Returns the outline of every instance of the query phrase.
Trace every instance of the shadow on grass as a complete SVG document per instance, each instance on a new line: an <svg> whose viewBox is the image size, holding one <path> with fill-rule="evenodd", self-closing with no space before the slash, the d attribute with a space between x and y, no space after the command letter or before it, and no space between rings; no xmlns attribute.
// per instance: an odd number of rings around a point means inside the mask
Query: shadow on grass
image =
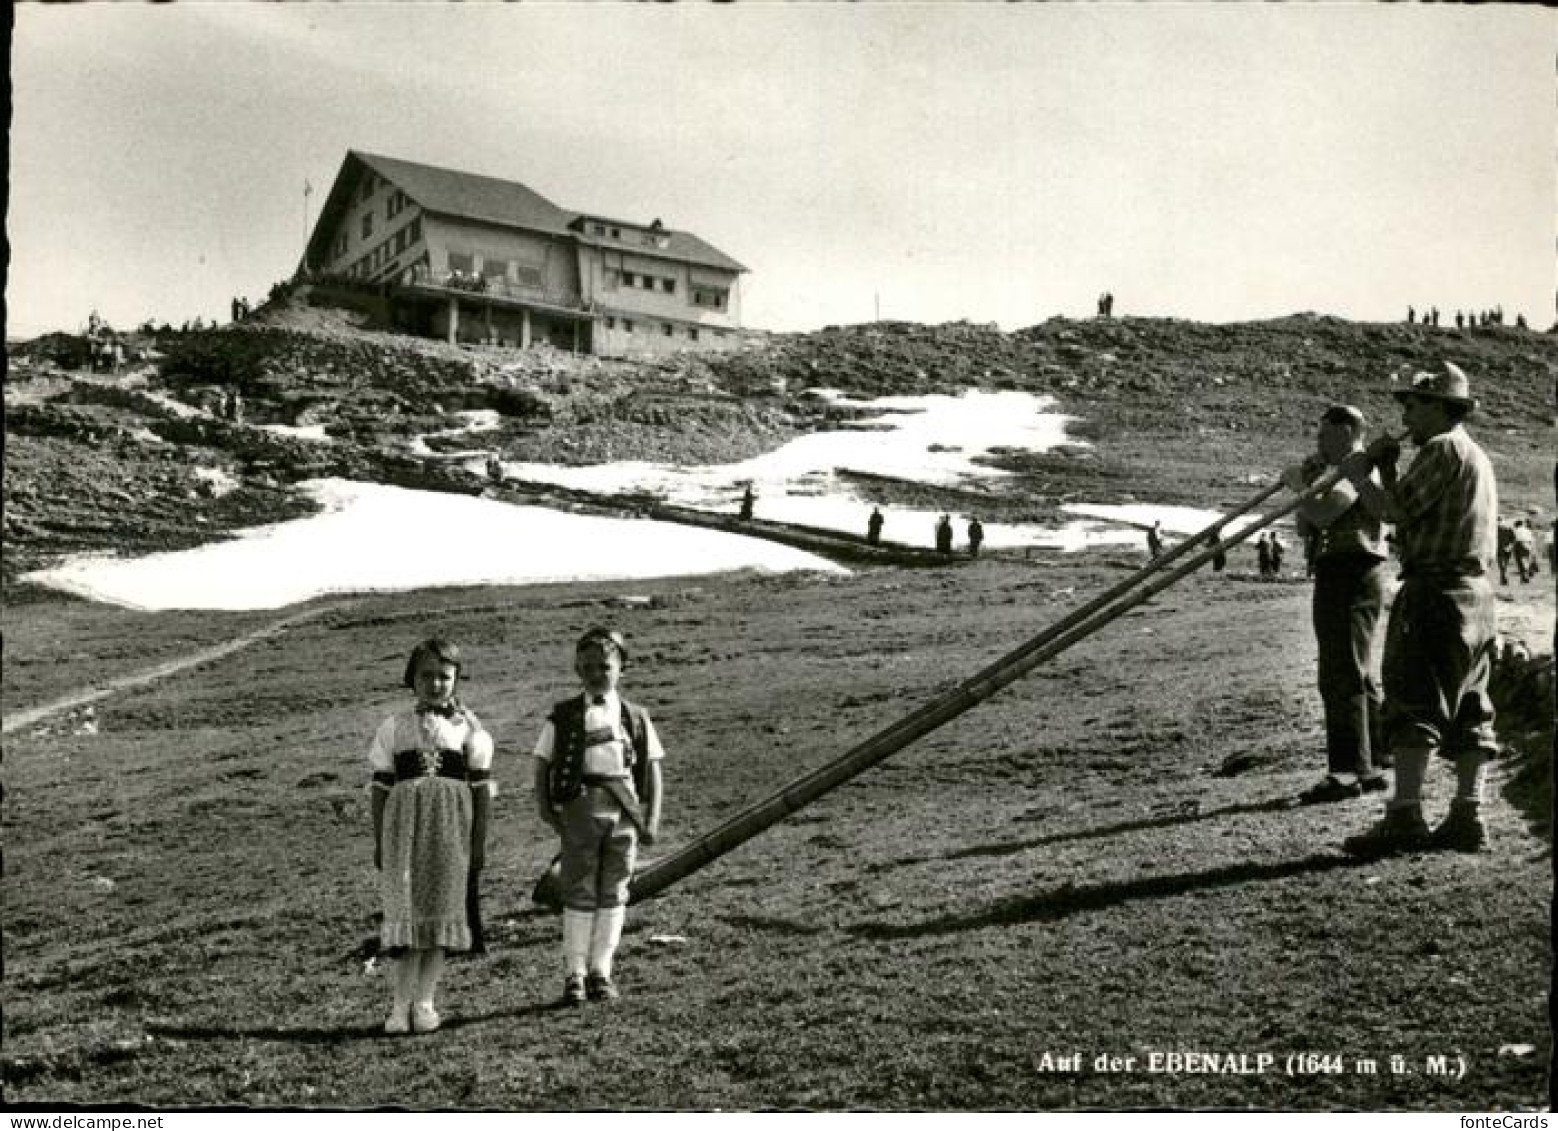
<svg viewBox="0 0 1558 1131"><path fill-rule="evenodd" d="M800 936L812 936L822 933L826 929L822 926L769 917L742 915L721 916L720 920L730 926L746 930L763 931Z"/></svg>
<svg viewBox="0 0 1558 1131"><path fill-rule="evenodd" d="M907 857L867 866L863 870L871 875L901 867L944 861L1007 856L1054 844L1104 838L1130 832L1173 827L1221 817L1256 813L1286 811L1294 806L1290 798L1277 798L1264 801L1236 804L1213 810L1181 813L1152 817L1070 832L1050 834L1025 840L977 846L956 852L930 856Z"/></svg>
<svg viewBox="0 0 1558 1131"><path fill-rule="evenodd" d="M410 1040L410 1035L393 1036L384 1033L382 1021L366 1025L348 1025L329 1027L311 1027L192 1025L185 1026L148 1023L144 1031L155 1037L179 1040L259 1040L303 1044L333 1044L364 1040ZM558 1000L531 1004L520 1008L446 1017L438 1032L450 1032L491 1021L535 1017L572 1008Z"/></svg>
<svg viewBox="0 0 1558 1131"><path fill-rule="evenodd" d="M1192 892L1281 879L1364 865L1365 861L1336 855L1314 855L1304 858L1269 864L1241 864L1198 873L1181 873L1129 881L1080 887L1068 884L1043 895L1006 901L985 911L963 916L947 916L918 923L901 925L868 923L846 928L846 933L871 940L917 938L1026 923L1058 920L1078 912L1113 907L1138 900L1169 898Z"/></svg>

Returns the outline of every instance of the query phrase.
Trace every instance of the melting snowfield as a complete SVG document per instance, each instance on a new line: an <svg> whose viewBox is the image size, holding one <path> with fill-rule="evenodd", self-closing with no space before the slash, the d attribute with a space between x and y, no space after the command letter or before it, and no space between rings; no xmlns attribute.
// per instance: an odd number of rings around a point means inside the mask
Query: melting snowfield
<svg viewBox="0 0 1558 1131"><path fill-rule="evenodd" d="M323 514L242 533L237 539L185 551L125 560L101 555L75 558L26 579L94 599L147 610L279 608L332 592L400 591L424 587L623 579L715 573L741 569L842 571L826 559L764 540L652 521L579 515L464 496L336 480L305 483L326 508ZM773 452L739 463L688 468L624 462L580 468L520 463L503 465L511 477L600 492L649 491L679 505L733 512L745 484L753 484L759 517L835 530L863 532L871 508L837 472L841 468L943 486L1005 476L973 458L1000 447L1044 450L1065 441L1065 416L1044 411L1049 400L1015 392L896 397L858 403L821 390L834 403L879 411L854 427L804 436ZM985 523L987 547L1039 547L1075 551L1099 545L1144 545L1140 528L1159 520L1170 535L1198 531L1216 518L1215 513L1175 507L1077 505L1066 508L1082 517L1062 527ZM939 511L884 507L886 540L930 546ZM465 431L482 431L494 422L470 413ZM964 545L967 515L955 515L958 546Z"/></svg>
<svg viewBox="0 0 1558 1131"><path fill-rule="evenodd" d="M89 598L146 610L279 608L333 592L394 591L443 586L643 578L749 569L845 571L830 561L770 542L671 524L568 514L544 508L514 506L480 498L328 479L303 484L327 509L318 515L251 531L237 539L191 550L129 559L82 557L26 578Z"/></svg>

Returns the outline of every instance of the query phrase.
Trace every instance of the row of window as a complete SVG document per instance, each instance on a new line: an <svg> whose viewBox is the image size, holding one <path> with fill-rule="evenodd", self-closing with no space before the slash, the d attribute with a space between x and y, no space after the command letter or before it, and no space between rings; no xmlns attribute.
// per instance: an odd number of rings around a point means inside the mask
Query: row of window
<svg viewBox="0 0 1558 1131"><path fill-rule="evenodd" d="M612 330L621 329L624 333L631 334L638 332L637 325L634 319L606 315L604 319L605 329ZM674 337L677 329L673 323L662 322L658 324L663 337ZM700 327L684 326L685 336L692 341L700 341ZM715 328L712 332L716 338L725 338L728 332ZM651 332L647 328L644 332Z"/></svg>
<svg viewBox="0 0 1558 1131"><path fill-rule="evenodd" d="M664 249L669 246L669 238L663 231L653 230L646 232L629 230L631 235L637 235L642 245ZM591 220L586 226L587 233L600 237L609 237L616 240L623 240L623 231L621 227ZM657 229L660 222L656 221Z"/></svg>
<svg viewBox="0 0 1558 1131"><path fill-rule="evenodd" d="M523 262L485 256L481 257L479 271L476 254L450 251L447 257L449 271L480 276L487 279L512 279L521 285L539 288L543 286L543 272L541 267Z"/></svg>
<svg viewBox="0 0 1558 1131"><path fill-rule="evenodd" d="M673 294L677 291L675 278L626 271L608 270L606 274L606 286L611 289L620 286L643 289L653 291L657 289L662 293Z"/></svg>
<svg viewBox="0 0 1558 1131"><path fill-rule="evenodd" d="M728 290L695 286L692 291L692 305L725 311L728 303Z"/></svg>
<svg viewBox="0 0 1558 1131"><path fill-rule="evenodd" d="M372 275L391 264L392 260L421 239L421 224L419 215L395 232L394 236L385 240L366 255L362 257L348 269L348 273L364 277Z"/></svg>

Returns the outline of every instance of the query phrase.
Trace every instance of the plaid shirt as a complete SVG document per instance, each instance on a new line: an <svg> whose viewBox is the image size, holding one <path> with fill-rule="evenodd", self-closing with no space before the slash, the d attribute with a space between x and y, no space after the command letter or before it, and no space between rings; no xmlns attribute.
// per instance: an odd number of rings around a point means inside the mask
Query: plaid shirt
<svg viewBox="0 0 1558 1131"><path fill-rule="evenodd" d="M1486 454L1459 424L1424 443L1390 494L1400 513L1396 528L1404 576L1421 573L1479 575L1491 570L1496 556L1498 500L1494 470Z"/></svg>

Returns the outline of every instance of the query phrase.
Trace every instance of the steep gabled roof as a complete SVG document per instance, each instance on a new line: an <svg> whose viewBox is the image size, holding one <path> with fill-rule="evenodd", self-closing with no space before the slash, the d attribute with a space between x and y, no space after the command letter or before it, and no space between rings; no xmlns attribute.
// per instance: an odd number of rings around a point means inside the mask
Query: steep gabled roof
<svg viewBox="0 0 1558 1131"><path fill-rule="evenodd" d="M560 208L521 183L352 151L352 155L399 189L425 210L454 217L555 234L566 234L574 214Z"/></svg>
<svg viewBox="0 0 1558 1131"><path fill-rule="evenodd" d="M665 229L669 245L662 249L632 248L614 241L597 239L583 234L582 213L561 208L521 183L349 150L327 197L309 241L304 261L315 262L323 259L323 235L339 221L340 214L351 206L351 194L364 169L374 172L400 190L424 211L454 218L528 230L574 239L607 250L634 251L737 272L747 271L744 266L692 234Z"/></svg>

